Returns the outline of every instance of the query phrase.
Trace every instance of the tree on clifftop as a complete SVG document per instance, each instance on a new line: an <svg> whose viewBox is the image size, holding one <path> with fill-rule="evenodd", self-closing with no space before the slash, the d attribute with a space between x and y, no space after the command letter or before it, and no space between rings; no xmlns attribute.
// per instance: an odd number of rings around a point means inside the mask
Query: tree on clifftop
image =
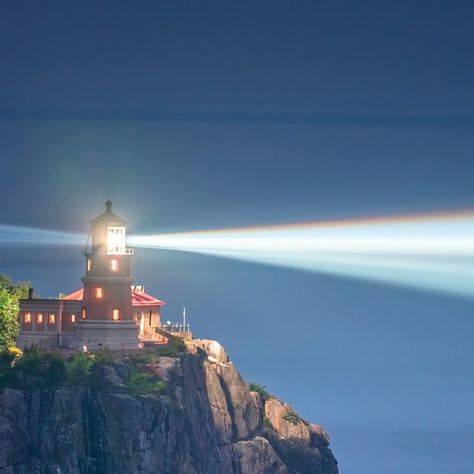
<svg viewBox="0 0 474 474"><path fill-rule="evenodd" d="M5 288L0 288L0 351L3 351L9 347L14 346L19 330L18 314L19 312L19 300L18 295Z"/></svg>
<svg viewBox="0 0 474 474"><path fill-rule="evenodd" d="M20 298L27 298L29 289L31 287L31 283L26 281L15 283L13 283L9 277L5 275L0 274L0 288L5 289L15 294Z"/></svg>
<svg viewBox="0 0 474 474"><path fill-rule="evenodd" d="M0 275L0 352L10 347L15 346L16 338L18 334L19 330L18 313L19 315L19 298L24 297L25 291L28 292L26 285L21 284L17 285L13 284L8 277Z"/></svg>

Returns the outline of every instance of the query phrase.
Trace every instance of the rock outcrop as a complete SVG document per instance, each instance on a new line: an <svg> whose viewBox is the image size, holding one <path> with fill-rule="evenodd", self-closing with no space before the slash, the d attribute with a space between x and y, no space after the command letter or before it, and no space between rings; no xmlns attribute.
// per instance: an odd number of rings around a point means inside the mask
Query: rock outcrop
<svg viewBox="0 0 474 474"><path fill-rule="evenodd" d="M321 427L304 422L288 405L263 394L250 391L220 345L212 341L188 341L188 353L181 357L161 357L152 368L167 384L166 393L159 396L133 396L128 393L125 380L132 365L127 357L111 366L101 367L94 384L69 387L17 389L5 388L0 395L0 474L66 474L95 473L120 474L144 473L223 474L337 474L337 464L328 446L330 438Z"/></svg>

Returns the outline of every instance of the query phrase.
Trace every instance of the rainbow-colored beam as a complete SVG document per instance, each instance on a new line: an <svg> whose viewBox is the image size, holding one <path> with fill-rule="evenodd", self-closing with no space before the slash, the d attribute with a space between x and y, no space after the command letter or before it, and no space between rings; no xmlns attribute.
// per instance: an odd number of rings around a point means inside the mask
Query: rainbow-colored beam
<svg viewBox="0 0 474 474"><path fill-rule="evenodd" d="M301 270L345 276L467 296L474 296L474 210L445 213L409 215L281 225L200 231L173 234L132 236L129 241L133 246L194 252L263 264L280 266Z"/></svg>
<svg viewBox="0 0 474 474"><path fill-rule="evenodd" d="M474 296L474 210L440 213L388 216L320 222L311 222L241 228L208 230L167 234L135 235L128 238L131 246L193 252L262 264L336 275L472 297ZM85 236L73 233L2 225L0 229L0 246L84 245Z"/></svg>

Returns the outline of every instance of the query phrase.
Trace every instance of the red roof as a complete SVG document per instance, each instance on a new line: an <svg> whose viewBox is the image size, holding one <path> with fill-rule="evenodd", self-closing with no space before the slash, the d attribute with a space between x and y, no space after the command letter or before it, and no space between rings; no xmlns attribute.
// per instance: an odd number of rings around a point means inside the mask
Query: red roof
<svg viewBox="0 0 474 474"><path fill-rule="evenodd" d="M161 306L166 303L144 292L135 291L131 290L132 300L132 306ZM62 298L63 300L67 300L80 301L83 299L83 290L82 288Z"/></svg>

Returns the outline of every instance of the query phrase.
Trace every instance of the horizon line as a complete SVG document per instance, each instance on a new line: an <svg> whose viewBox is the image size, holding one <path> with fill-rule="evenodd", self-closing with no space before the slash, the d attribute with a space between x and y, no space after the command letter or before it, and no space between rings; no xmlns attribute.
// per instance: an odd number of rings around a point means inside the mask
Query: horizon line
<svg viewBox="0 0 474 474"><path fill-rule="evenodd" d="M467 128L474 127L474 115L421 115L399 114L349 114L327 113L245 112L240 112L162 111L130 110L118 109L109 111L89 109L77 110L67 109L33 108L24 109L18 108L0 109L0 120L26 120L124 122L188 123L219 124L249 124L292 125L296 124L318 126L348 126L355 127L359 126L380 127L428 127Z"/></svg>

